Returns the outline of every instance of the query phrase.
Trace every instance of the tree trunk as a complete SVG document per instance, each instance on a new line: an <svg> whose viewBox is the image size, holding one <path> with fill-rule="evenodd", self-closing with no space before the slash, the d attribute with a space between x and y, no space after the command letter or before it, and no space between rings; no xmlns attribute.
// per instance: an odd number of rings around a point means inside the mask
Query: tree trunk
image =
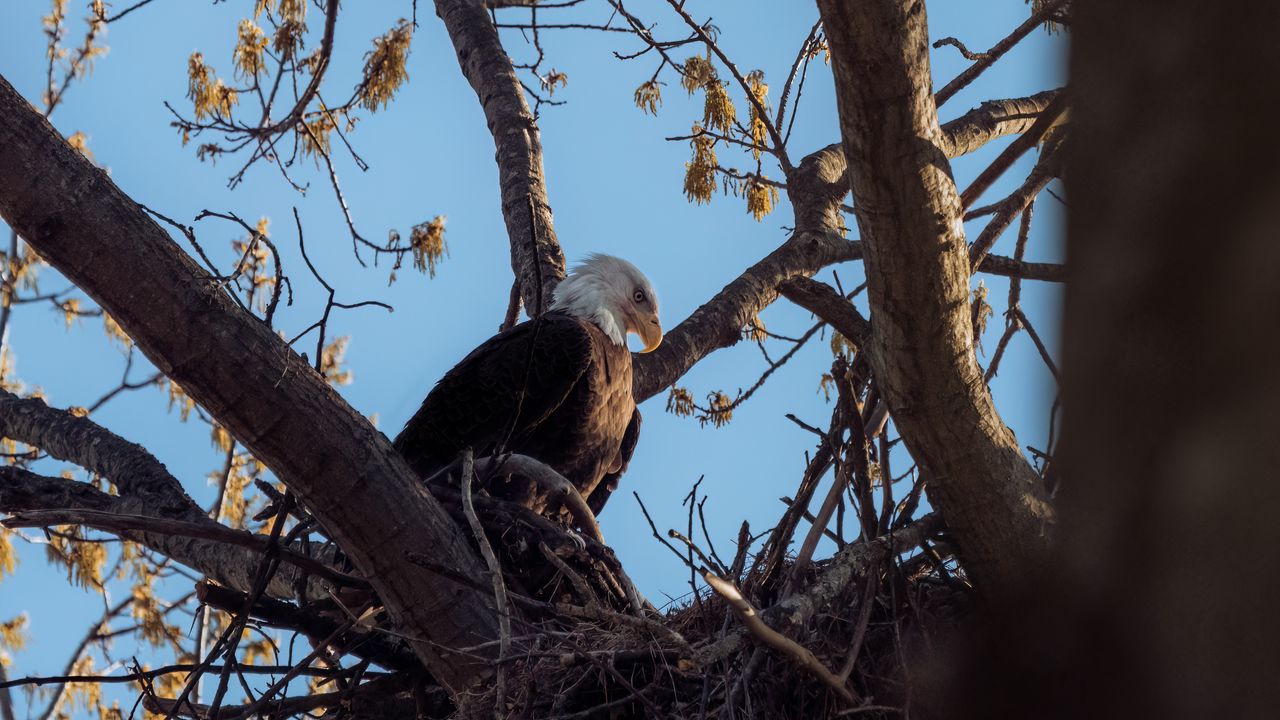
<svg viewBox="0 0 1280 720"><path fill-rule="evenodd" d="M472 655L451 655L446 648L476 645L498 637L492 596L432 574L406 560L406 552L418 552L468 577L484 577L479 562L465 538L385 439L267 326L238 307L209 273L197 266L147 214L61 137L4 79L0 77L0 215L45 259L108 311L158 368L183 388L275 473L322 523L376 589L400 631L413 640L415 651L442 685L461 691L489 674L489 663Z"/></svg>
<svg viewBox="0 0 1280 720"><path fill-rule="evenodd" d="M984 595L995 598L1017 589L1027 570L1043 560L1054 515L1038 476L1023 456L1014 434L1000 419L975 358L969 304L970 263L961 220L962 210L943 146L949 144L939 125L931 85L927 23L923 2L907 0L819 1L819 6L831 50L843 142L865 255L873 331L869 350L874 376L905 442L927 478L929 497L957 539L964 568Z"/></svg>
<svg viewBox="0 0 1280 720"><path fill-rule="evenodd" d="M987 631L985 648L948 708L965 707L972 717L1233 719L1274 717L1280 704L1277 564L1280 448L1274 439L1280 394L1280 245L1276 241L1276 208L1280 206L1280 152L1270 120L1280 114L1280 95L1266 90L1280 72L1273 34L1280 21L1280 6L1270 2L1236 3L1227 11L1193 0L1118 3L1082 0L1074 3L1072 149L1068 164L1069 216L1068 249L1073 276L1066 303L1060 547L1046 583Z"/></svg>

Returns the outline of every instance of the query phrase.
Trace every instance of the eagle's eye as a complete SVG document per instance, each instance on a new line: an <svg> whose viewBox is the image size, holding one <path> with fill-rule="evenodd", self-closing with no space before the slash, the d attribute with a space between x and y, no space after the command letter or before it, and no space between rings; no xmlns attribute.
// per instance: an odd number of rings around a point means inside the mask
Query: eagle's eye
<svg viewBox="0 0 1280 720"><path fill-rule="evenodd" d="M646 297L643 291L644 290L636 289L633 295L633 300L637 303L641 303L645 302Z"/></svg>

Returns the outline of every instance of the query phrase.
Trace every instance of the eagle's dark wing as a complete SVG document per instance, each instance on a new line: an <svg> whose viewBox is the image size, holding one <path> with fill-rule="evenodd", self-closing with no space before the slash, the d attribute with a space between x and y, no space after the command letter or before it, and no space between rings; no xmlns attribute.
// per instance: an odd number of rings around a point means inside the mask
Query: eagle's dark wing
<svg viewBox="0 0 1280 720"><path fill-rule="evenodd" d="M594 514L598 516L611 495L618 487L620 478L626 471L638 441L642 422L642 415L636 407L624 433L619 450L620 466L615 472L607 473L591 493L587 500L588 505Z"/></svg>
<svg viewBox="0 0 1280 720"><path fill-rule="evenodd" d="M554 311L503 332L480 345L441 379L393 443L417 473L424 476L451 462L464 447L471 446L478 457L501 450L519 450L520 440L564 403L592 361L592 338L579 320Z"/></svg>

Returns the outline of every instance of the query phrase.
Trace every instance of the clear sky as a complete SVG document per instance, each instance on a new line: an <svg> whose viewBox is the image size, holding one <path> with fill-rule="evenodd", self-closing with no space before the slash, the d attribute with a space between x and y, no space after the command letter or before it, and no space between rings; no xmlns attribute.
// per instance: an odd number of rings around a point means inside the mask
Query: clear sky
<svg viewBox="0 0 1280 720"><path fill-rule="evenodd" d="M305 160L291 172L310 188L305 197L290 189L273 166L259 162L235 191L226 188L242 157L199 163L172 128L164 100L188 114L186 60L193 49L229 78L236 22L252 13L252 1L159 0L109 27L109 55L99 60L92 76L75 84L51 120L65 134L83 131L96 160L134 200L188 223L202 208L268 218L294 288L294 304L278 313L278 326L291 336L318 318L324 295L300 262L290 208L300 209L311 256L345 302L377 298L396 307L393 314L373 307L339 313L330 332L353 336L345 359L356 380L341 392L360 412L379 415L379 428L393 437L439 376L498 328L511 284L507 239L499 207L493 144L480 109L430 3L420 3L407 84L387 111L363 117L350 139L371 168L362 173L343 152L335 152L344 192L359 230L374 241L440 214L447 216L448 257L434 280L407 270L388 288L389 266L361 268L352 259L350 238L324 171ZM701 114L701 99L688 100L669 69L658 117L644 115L632 104L632 93L657 67L649 57L624 63L612 53L639 49L629 35L549 30L542 35L547 65L568 74L568 85L555 95L567 105L543 109L540 121L549 191L558 235L570 262L590 251L626 256L646 272L660 296L664 325L671 328L746 268L785 240L793 220L785 198L773 214L756 223L740 198L718 196L707 206L687 204L681 186L689 146L663 137L686 134ZM793 494L813 438L783 417L790 412L814 425L826 425L831 410L818 391L819 375L831 365L828 343L814 340L718 429L664 413L665 393L644 404L644 432L630 470L602 518L604 532L643 591L657 602L687 593L687 571L654 540L630 492L639 491L662 529L684 524L681 499L701 476L710 532L723 554L745 518L758 533L772 525L782 510L778 497ZM45 304L17 308L9 337L22 381L43 388L54 406L88 405L119 380L124 358L91 317L66 330L61 314ZM46 566L43 548L18 542L22 565L0 584L0 621L27 611L32 643L17 655L10 675L55 674L102 606L97 596L65 585L62 569ZM691 14L719 26L722 47L743 71L762 69L775 97L817 10L810 2L689 3ZM203 424L178 422L161 391L128 392L93 415L96 421L153 451L202 503L213 498L205 479L222 462ZM1065 39L1038 31L942 110L945 121L987 99L1021 96L1063 84ZM1026 334L1017 336L993 385L1000 411L1024 445L1045 446L1052 381ZM45 40L39 18L49 10L43 0L0 3L0 73L34 103L43 89ZM411 1L347 4L338 23L334 63L325 84L335 99L350 92L372 39L411 12ZM987 49L1030 12L1022 0L959 3L943 1L930 4L931 37L957 36L973 50ZM789 149L795 159L839 139L830 68L812 62ZM754 383L765 365L753 344L745 343L709 357L678 382L701 400L711 390L733 393ZM1047 197L1038 204L1028 260L1061 260L1062 207ZM1024 307L1056 355L1059 288L1024 282ZM771 331L796 336L813 323L808 313L781 301L762 315ZM197 229L203 244L230 265L229 242L244 234L221 220L204 220ZM982 275L995 310L984 341L991 352L1002 329L1006 280ZM640 3L639 12L661 38L684 35L665 3ZM952 165L962 187L1006 145L999 142ZM935 82L939 87L968 64L952 47L933 51ZM1025 178L1033 158L1025 158L983 198L991 202ZM519 61L532 52L518 32L506 31L503 41ZM862 281L860 262L836 268L846 289ZM81 3L72 3L68 44L81 34ZM750 169L749 157L721 148L720 162ZM54 290L65 283L47 269L41 289ZM1011 254L1014 230L1009 231L995 252ZM742 114L747 110L740 94L730 88Z"/></svg>

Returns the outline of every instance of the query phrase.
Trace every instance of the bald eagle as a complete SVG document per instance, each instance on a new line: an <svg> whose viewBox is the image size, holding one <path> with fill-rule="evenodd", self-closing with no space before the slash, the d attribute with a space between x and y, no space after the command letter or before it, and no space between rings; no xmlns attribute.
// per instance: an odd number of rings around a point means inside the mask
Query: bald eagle
<svg viewBox="0 0 1280 720"><path fill-rule="evenodd" d="M577 488L593 512L599 514L627 466L638 439L641 419L633 397L631 354L626 345L626 334L636 333L644 343L643 353L656 349L662 340L657 298L650 283L636 267L623 259L599 254L588 256L555 290L551 310L491 338L471 352L439 381L393 443L417 473L426 478L453 461L464 447L471 447L477 457L508 452L531 456L558 471ZM506 478L489 487L491 493L542 511L545 503L532 483L518 478Z"/></svg>

